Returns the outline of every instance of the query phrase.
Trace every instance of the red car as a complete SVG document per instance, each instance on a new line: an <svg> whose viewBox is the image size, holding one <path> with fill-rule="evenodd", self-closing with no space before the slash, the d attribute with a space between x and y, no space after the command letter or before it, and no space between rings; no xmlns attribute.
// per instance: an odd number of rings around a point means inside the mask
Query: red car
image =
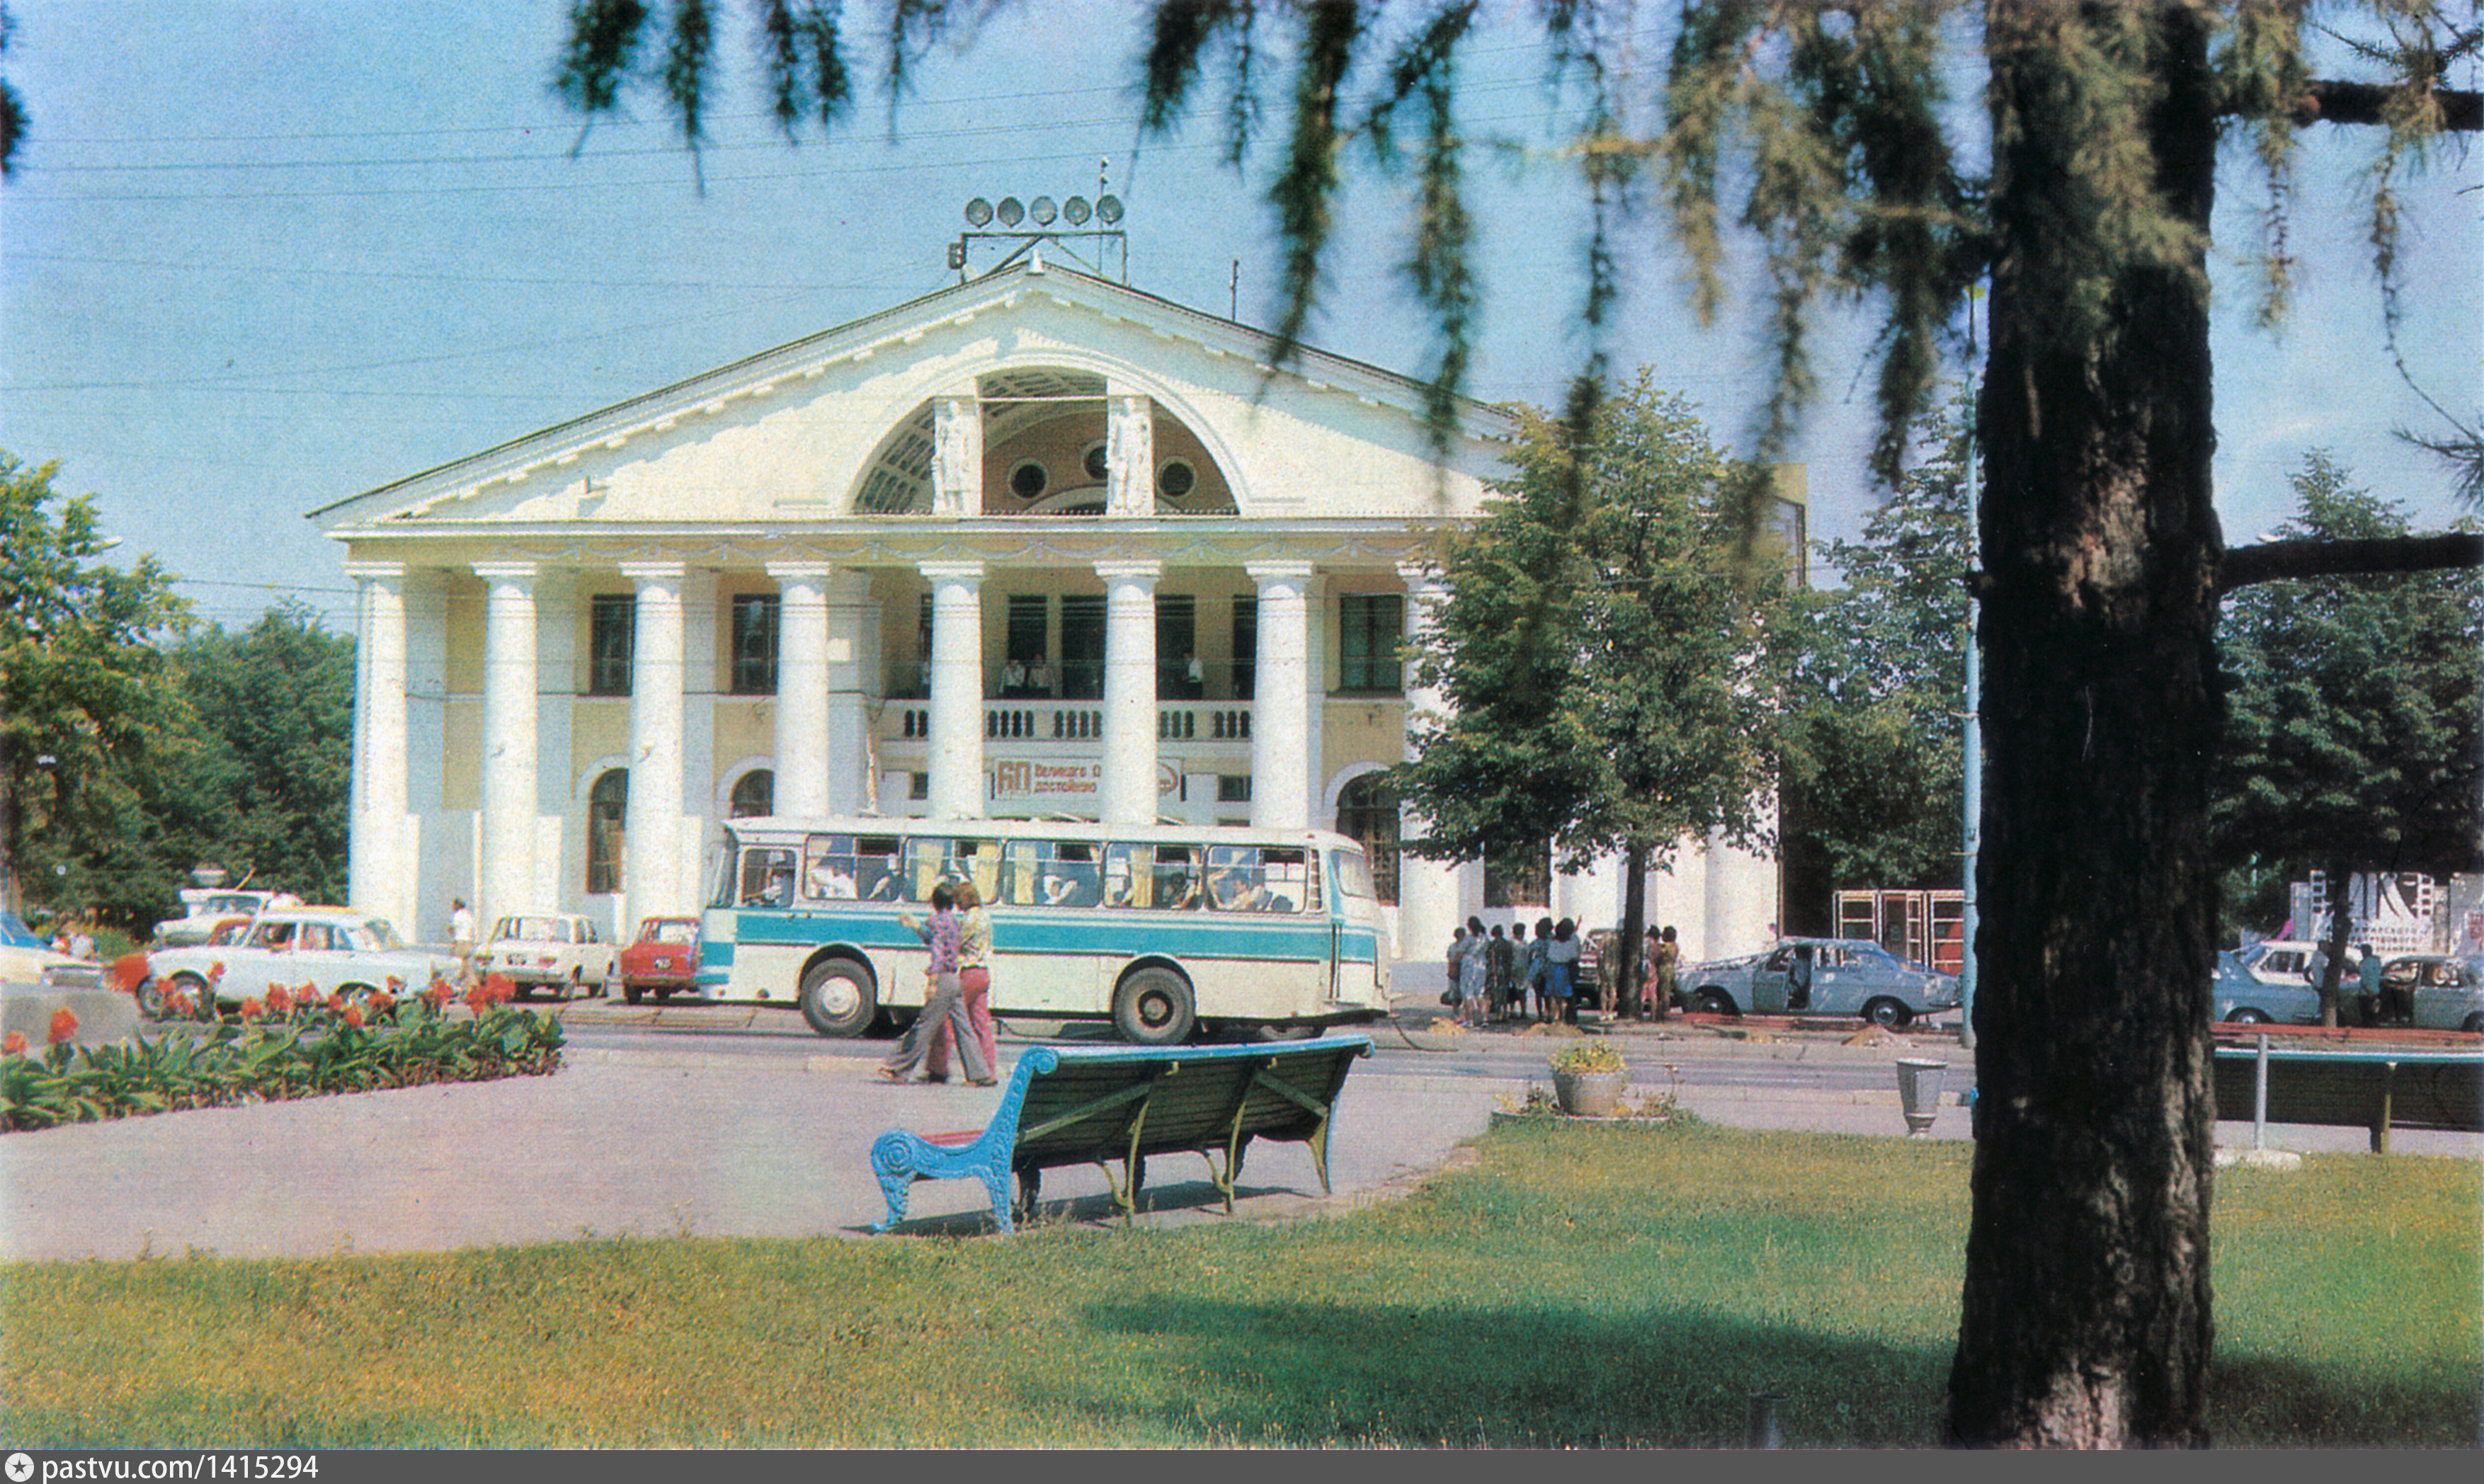
<svg viewBox="0 0 2484 1484"><path fill-rule="evenodd" d="M639 1004L643 993L652 990L660 1003L678 991L693 987L699 961L699 919L692 917L651 917L641 921L636 938L618 953L617 969L626 1002Z"/></svg>

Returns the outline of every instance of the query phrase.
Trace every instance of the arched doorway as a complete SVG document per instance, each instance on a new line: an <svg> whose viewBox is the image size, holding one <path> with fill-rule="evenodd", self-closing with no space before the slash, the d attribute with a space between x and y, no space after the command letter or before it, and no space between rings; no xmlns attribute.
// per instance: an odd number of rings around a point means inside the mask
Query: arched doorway
<svg viewBox="0 0 2484 1484"><path fill-rule="evenodd" d="M590 790L587 809L586 891L589 895L606 895L620 892L626 845L628 776L627 769L610 769L597 777Z"/></svg>
<svg viewBox="0 0 2484 1484"><path fill-rule="evenodd" d="M1398 903L1399 796L1384 772L1370 771L1348 781L1337 795L1335 831L1362 843L1369 859L1376 896L1382 904L1392 905Z"/></svg>
<svg viewBox="0 0 2484 1484"><path fill-rule="evenodd" d="M764 817L773 813L773 779L772 769L752 769L736 781L729 799L729 815L733 818Z"/></svg>

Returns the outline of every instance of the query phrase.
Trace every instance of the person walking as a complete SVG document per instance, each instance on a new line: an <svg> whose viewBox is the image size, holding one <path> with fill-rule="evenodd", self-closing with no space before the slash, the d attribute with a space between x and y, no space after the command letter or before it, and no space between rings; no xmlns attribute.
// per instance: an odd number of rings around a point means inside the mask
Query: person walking
<svg viewBox="0 0 2484 1484"><path fill-rule="evenodd" d="M458 988L471 988L474 981L473 965L476 950L475 923L472 913L461 898L453 899L449 929L450 952L458 963Z"/></svg>
<svg viewBox="0 0 2484 1484"><path fill-rule="evenodd" d="M972 880L961 880L954 888L954 901L958 913L958 973L961 997L989 1074L979 1085L990 1085L996 1079L998 1065L995 1027L989 1005L991 930L989 912ZM954 1037L944 1023L936 1032L928 1056L926 1081L946 1082Z"/></svg>
<svg viewBox="0 0 2484 1484"><path fill-rule="evenodd" d="M1580 956L1575 921L1564 916L1553 928L1553 939L1547 952L1548 971L1548 990L1559 1018L1567 1023L1577 1023L1575 972Z"/></svg>
<svg viewBox="0 0 2484 1484"><path fill-rule="evenodd" d="M900 923L922 937L931 951L926 971L931 985L927 1002L897 1052L878 1069L879 1077L890 1082L904 1082L924 1062L936 1030L945 1025L953 1035L969 1078L979 1085L988 1085L993 1079L962 1001L958 966L959 925L954 888L944 880L932 893L932 915L928 923L918 923L909 912L901 914Z"/></svg>

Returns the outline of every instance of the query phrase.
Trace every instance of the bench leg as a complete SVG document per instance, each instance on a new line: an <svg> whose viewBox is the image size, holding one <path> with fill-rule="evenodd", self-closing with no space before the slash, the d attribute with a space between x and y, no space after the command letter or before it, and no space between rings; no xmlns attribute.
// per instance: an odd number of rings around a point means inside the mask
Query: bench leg
<svg viewBox="0 0 2484 1484"><path fill-rule="evenodd" d="M1004 1168L984 1172L982 1177L991 1201L993 1212L999 1230L1003 1234L1012 1233L1013 1229L1009 1169Z"/></svg>
<svg viewBox="0 0 2484 1484"><path fill-rule="evenodd" d="M870 1228L876 1232L887 1232L904 1218L907 1197L913 1177L910 1174L882 1173L879 1178L888 1205L888 1215Z"/></svg>
<svg viewBox="0 0 2484 1484"><path fill-rule="evenodd" d="M1015 1216L1020 1221L1031 1221L1034 1217L1039 1200L1040 1173L1040 1168L1030 1168L1017 1174L1018 1189Z"/></svg>

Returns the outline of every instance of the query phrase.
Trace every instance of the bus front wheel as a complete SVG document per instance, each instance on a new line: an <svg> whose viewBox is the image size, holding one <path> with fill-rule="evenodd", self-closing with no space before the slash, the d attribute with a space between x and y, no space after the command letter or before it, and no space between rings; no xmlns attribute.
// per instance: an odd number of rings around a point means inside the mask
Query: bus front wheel
<svg viewBox="0 0 2484 1484"><path fill-rule="evenodd" d="M848 1039L861 1034L872 1025L878 1014L877 993L867 973L848 959L830 959L812 966L803 976L798 1002L804 1018L820 1036Z"/></svg>
<svg viewBox="0 0 2484 1484"><path fill-rule="evenodd" d="M1114 1019L1121 1039L1139 1045L1166 1045L1185 1042L1195 1027L1195 1007L1190 987L1179 976L1163 969L1141 969L1123 980L1114 999Z"/></svg>

